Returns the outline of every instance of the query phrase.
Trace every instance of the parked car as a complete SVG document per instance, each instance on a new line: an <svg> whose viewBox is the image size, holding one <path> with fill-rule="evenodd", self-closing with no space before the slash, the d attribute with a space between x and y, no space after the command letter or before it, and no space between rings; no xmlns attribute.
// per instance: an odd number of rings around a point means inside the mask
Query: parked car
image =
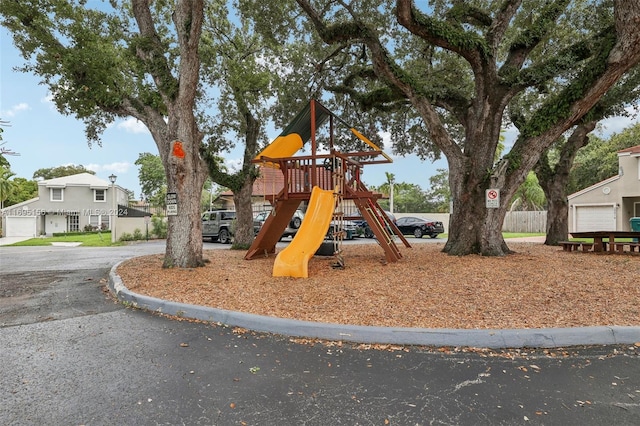
<svg viewBox="0 0 640 426"><path fill-rule="evenodd" d="M236 211L226 210L216 210L212 211L208 211L202 214L202 238L209 238L212 242L217 241L223 244L227 244L231 242L232 235L233 223L236 218Z"/></svg>
<svg viewBox="0 0 640 426"><path fill-rule="evenodd" d="M296 234L304 218L304 213L300 210L296 210L288 225L285 229L280 239L287 237L292 237ZM254 219L253 223L254 229L254 233L257 235L269 216L273 211L262 211L257 214Z"/></svg>
<svg viewBox="0 0 640 426"><path fill-rule="evenodd" d="M338 221L332 221L326 234L324 239L333 239L333 235L335 231L341 227L345 232L343 239L350 240L354 238L359 235L359 227L356 222L352 221L345 220L341 225Z"/></svg>
<svg viewBox="0 0 640 426"><path fill-rule="evenodd" d="M361 230L357 233L367 238L374 238L374 234L369 225L364 219L354 219L353 221ZM384 211L388 218L391 223L396 223L396 218L392 213L388 211ZM389 233L393 232L389 229L387 229Z"/></svg>
<svg viewBox="0 0 640 426"><path fill-rule="evenodd" d="M432 238L436 238L438 234L444 233L444 227L442 222L426 219L414 217L402 217L396 220L396 225L402 233L404 235L412 235L418 238L422 238L423 235L428 235Z"/></svg>

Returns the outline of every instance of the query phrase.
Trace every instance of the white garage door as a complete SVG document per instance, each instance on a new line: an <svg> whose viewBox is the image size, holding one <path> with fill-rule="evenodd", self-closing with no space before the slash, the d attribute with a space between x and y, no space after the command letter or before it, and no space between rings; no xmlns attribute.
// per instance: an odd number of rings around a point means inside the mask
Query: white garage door
<svg viewBox="0 0 640 426"><path fill-rule="evenodd" d="M6 237L35 237L36 231L36 217L6 217Z"/></svg>
<svg viewBox="0 0 640 426"><path fill-rule="evenodd" d="M580 232L585 231L607 231L616 230L615 215L614 206L610 205L604 206L576 206L576 231Z"/></svg>

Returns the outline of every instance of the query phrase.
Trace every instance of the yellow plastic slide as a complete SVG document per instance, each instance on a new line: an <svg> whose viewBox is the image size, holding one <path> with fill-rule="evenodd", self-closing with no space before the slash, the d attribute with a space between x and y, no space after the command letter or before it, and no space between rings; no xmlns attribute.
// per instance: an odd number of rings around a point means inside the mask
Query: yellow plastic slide
<svg viewBox="0 0 640 426"><path fill-rule="evenodd" d="M291 243L280 252L276 257L273 268L273 277L286 276L308 278L308 262L320 246L325 237L332 218L335 202L332 190L324 190L314 185L307 210L301 225Z"/></svg>
<svg viewBox="0 0 640 426"><path fill-rule="evenodd" d="M301 136L296 133L291 133L285 136L279 136L274 140L254 158L258 161L262 156L272 158L277 158L290 157L303 147L303 142ZM273 163L265 163L266 166L278 168L279 166Z"/></svg>

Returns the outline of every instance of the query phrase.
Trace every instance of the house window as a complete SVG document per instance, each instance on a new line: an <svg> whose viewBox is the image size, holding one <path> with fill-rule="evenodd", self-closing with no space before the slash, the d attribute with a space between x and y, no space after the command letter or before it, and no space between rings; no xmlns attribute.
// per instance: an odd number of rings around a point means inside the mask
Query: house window
<svg viewBox="0 0 640 426"><path fill-rule="evenodd" d="M97 202L105 202L106 200L106 190L102 189L95 189L94 192L94 201Z"/></svg>
<svg viewBox="0 0 640 426"><path fill-rule="evenodd" d="M69 232L78 232L79 230L79 216L77 215L71 215L67 216L67 227Z"/></svg>
<svg viewBox="0 0 640 426"><path fill-rule="evenodd" d="M109 225L109 221L110 221L109 215L91 215L89 219L89 223L93 230L103 230L110 229Z"/></svg>
<svg viewBox="0 0 640 426"><path fill-rule="evenodd" d="M51 197L51 201L63 201L63 188L51 188L50 193Z"/></svg>
<svg viewBox="0 0 640 426"><path fill-rule="evenodd" d="M90 215L89 220L89 225L91 226L92 230L96 230L100 228L99 227L100 215Z"/></svg>
<svg viewBox="0 0 640 426"><path fill-rule="evenodd" d="M100 229L102 230L111 229L110 224L110 216L108 215L101 215L100 222Z"/></svg>

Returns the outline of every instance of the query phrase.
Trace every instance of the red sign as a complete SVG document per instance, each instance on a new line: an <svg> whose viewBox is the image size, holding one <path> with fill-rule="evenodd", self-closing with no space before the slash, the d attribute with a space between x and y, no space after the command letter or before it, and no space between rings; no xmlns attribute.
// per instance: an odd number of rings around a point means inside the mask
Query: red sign
<svg viewBox="0 0 640 426"><path fill-rule="evenodd" d="M173 156L177 157L178 158L183 158L185 157L185 153L183 149L182 143L179 141L174 141L173 146L173 151L172 149Z"/></svg>

